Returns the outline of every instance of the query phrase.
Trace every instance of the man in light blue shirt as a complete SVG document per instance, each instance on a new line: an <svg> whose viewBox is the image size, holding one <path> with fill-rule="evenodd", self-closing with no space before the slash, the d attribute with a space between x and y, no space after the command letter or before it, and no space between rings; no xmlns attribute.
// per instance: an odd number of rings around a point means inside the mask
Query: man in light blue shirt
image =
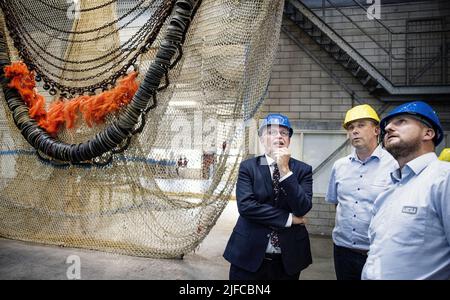
<svg viewBox="0 0 450 300"><path fill-rule="evenodd" d="M362 269L366 261L369 246L368 229L372 214L372 206L375 199L379 194L390 187L389 174L397 168L398 164L390 154L378 145L379 127L379 117L373 108L368 105L359 105L348 111L343 125L354 148L352 154L337 161L333 167L326 197L327 202L336 204L336 220L333 232L335 272L338 280L360 280Z"/></svg>
<svg viewBox="0 0 450 300"><path fill-rule="evenodd" d="M400 168L391 174L391 179L395 186L383 193L376 199L373 210L374 214L369 228L370 248L367 261L363 270L362 279L450 279L450 163L439 161L434 151L435 147L443 140L443 131L438 118L436 114L430 106L423 102L417 101L401 105L393 110L381 121L380 126L384 133L384 143L386 148L398 162Z"/></svg>

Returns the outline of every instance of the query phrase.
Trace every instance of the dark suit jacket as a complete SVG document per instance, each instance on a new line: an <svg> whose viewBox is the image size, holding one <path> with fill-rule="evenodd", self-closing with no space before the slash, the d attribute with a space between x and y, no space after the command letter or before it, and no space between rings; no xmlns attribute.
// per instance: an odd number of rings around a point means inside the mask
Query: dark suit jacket
<svg viewBox="0 0 450 300"><path fill-rule="evenodd" d="M282 254L282 260L287 274L292 275L302 270L312 263L308 233L304 225L294 225L290 227L285 227L289 214L292 213L297 216L304 216L312 207L312 167L291 157L288 165L293 174L280 183L280 192L278 201L274 204L274 195L270 170L264 155L241 162L236 190L238 210L240 215L228 242L223 256L227 261L236 266L254 273L261 266L269 240L269 234L275 228L279 233L279 238Z"/></svg>

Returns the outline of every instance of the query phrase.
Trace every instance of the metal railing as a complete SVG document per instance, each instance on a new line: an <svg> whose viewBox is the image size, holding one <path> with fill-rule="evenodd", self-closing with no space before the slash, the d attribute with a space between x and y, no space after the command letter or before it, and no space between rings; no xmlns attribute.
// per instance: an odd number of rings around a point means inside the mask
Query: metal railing
<svg viewBox="0 0 450 300"><path fill-rule="evenodd" d="M360 32L363 37L368 39L374 45L374 49L378 50L386 54L376 56L384 58L381 62L375 62L366 58L366 60L376 67L380 73L394 85L410 86L417 85L421 85L420 78L426 76L431 67L435 66L440 62L442 66L437 68L443 74L438 74L434 82L427 82L426 85L445 85L450 83L447 74L447 68L449 57L448 48L447 44L450 42L446 34L450 33L450 29L436 29L423 31L419 30L409 31L394 31L382 21L374 16L373 21L379 25L378 30L386 32L380 36L387 37L387 45L384 45L371 34L356 21L344 11L343 7L338 5L332 0L322 0L322 7L309 8L314 11L322 11L321 19L326 23L333 28L326 20L326 14L327 8L332 8L341 14L345 20ZM407 55L412 51L408 46L408 42L415 40L410 37L423 35L424 34L441 34L441 42L440 51L428 57L420 58L426 62L412 73L408 66L412 58ZM355 0L351 0L354 4L350 8L358 8L366 14L368 13L367 8ZM400 44L403 43L403 47L396 46L396 49L401 49L401 55L394 54L394 43ZM393 75L394 67L404 73L400 74ZM363 56L364 56L357 47L352 47ZM432 52L427 50L422 51L428 54ZM304 0L302 2L306 7L307 5ZM387 64L387 68L381 64ZM351 45L353 42L346 41Z"/></svg>

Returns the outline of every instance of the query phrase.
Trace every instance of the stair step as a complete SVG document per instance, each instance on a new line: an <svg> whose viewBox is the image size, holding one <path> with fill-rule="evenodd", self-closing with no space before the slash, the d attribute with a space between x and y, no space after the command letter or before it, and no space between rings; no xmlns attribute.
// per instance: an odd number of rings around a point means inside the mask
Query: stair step
<svg viewBox="0 0 450 300"><path fill-rule="evenodd" d="M306 20L303 24L302 28L306 31L310 31L313 30L314 27L312 23L311 22Z"/></svg>
<svg viewBox="0 0 450 300"><path fill-rule="evenodd" d="M369 75L366 76L366 77L361 80L361 83L365 86L366 86L370 85L370 81L371 82L373 78Z"/></svg>
<svg viewBox="0 0 450 300"><path fill-rule="evenodd" d="M347 69L351 68L354 62L354 60L349 56L346 62L343 64L345 68L346 67Z"/></svg>
<svg viewBox="0 0 450 300"><path fill-rule="evenodd" d="M314 36L312 37L315 42L320 45L321 43L321 37L319 36Z"/></svg>
<svg viewBox="0 0 450 300"><path fill-rule="evenodd" d="M326 46L333 46L335 45L332 40L325 35L323 35L321 39L321 45ZM330 50L334 49L332 48L334 47L330 47Z"/></svg>
<svg viewBox="0 0 450 300"><path fill-rule="evenodd" d="M337 51L333 44L331 43L323 43L322 46L330 55L334 56L337 52Z"/></svg>
<svg viewBox="0 0 450 300"><path fill-rule="evenodd" d="M294 12L293 17L293 19L295 22L299 22L304 23L305 21L305 17L299 12Z"/></svg>
<svg viewBox="0 0 450 300"><path fill-rule="evenodd" d="M374 86L369 86L369 88L368 89L370 94L372 94L378 91L384 91L384 89L381 85L377 83L378 84L372 85Z"/></svg>
<svg viewBox="0 0 450 300"><path fill-rule="evenodd" d="M314 26L311 33L311 37L316 38L320 38L324 35L323 34L320 30L315 27Z"/></svg>
<svg viewBox="0 0 450 300"><path fill-rule="evenodd" d="M321 31L320 30L320 35L317 39L317 41L321 46L325 46L326 45L331 44L331 42L329 38ZM319 30L318 28L317 30Z"/></svg>
<svg viewBox="0 0 450 300"><path fill-rule="evenodd" d="M341 48L334 43L330 43L327 49L327 51L332 54L337 59L343 55L344 54Z"/></svg>
<svg viewBox="0 0 450 300"><path fill-rule="evenodd" d="M359 66L357 67L356 68L356 69L352 71L352 74L356 77L358 77L359 72L361 71L361 67Z"/></svg>
<svg viewBox="0 0 450 300"><path fill-rule="evenodd" d="M334 58L345 67L348 68L347 63L350 57L346 54L338 54L333 56L335 57ZM336 56L338 55L341 55L337 57Z"/></svg>
<svg viewBox="0 0 450 300"><path fill-rule="evenodd" d="M358 75L359 80L365 80L365 79L369 74L365 69L361 67L362 71L362 73L361 71L359 77Z"/></svg>
<svg viewBox="0 0 450 300"><path fill-rule="evenodd" d="M333 55L336 60L340 63L344 65L350 58L350 56L341 49L339 49L337 53Z"/></svg>
<svg viewBox="0 0 450 300"><path fill-rule="evenodd" d="M322 35L314 37L313 38L316 42L317 43L322 46L323 49L324 47L324 50L327 50L326 46L327 47L329 45L326 40L326 37Z"/></svg>

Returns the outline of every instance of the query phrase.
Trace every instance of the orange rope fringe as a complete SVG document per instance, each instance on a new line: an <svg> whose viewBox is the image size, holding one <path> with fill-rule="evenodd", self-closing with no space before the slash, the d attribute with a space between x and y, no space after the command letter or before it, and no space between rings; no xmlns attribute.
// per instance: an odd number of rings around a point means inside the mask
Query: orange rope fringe
<svg viewBox="0 0 450 300"><path fill-rule="evenodd" d="M136 81L137 73L133 72L120 80L117 86L110 90L97 95L89 96L84 95L70 100L65 100L61 98L51 104L48 111L45 110L45 98L37 92L34 72L30 72L27 67L23 62L15 62L4 68L5 76L10 79L9 87L17 89L23 100L29 108L29 116L37 121L39 126L46 130L50 134L54 136L65 122L67 128L73 128L77 118L78 113L82 114L83 118L89 127L92 127L94 123L98 124L104 122L106 115L116 111L120 108L130 103L139 86L138 82Z"/></svg>

